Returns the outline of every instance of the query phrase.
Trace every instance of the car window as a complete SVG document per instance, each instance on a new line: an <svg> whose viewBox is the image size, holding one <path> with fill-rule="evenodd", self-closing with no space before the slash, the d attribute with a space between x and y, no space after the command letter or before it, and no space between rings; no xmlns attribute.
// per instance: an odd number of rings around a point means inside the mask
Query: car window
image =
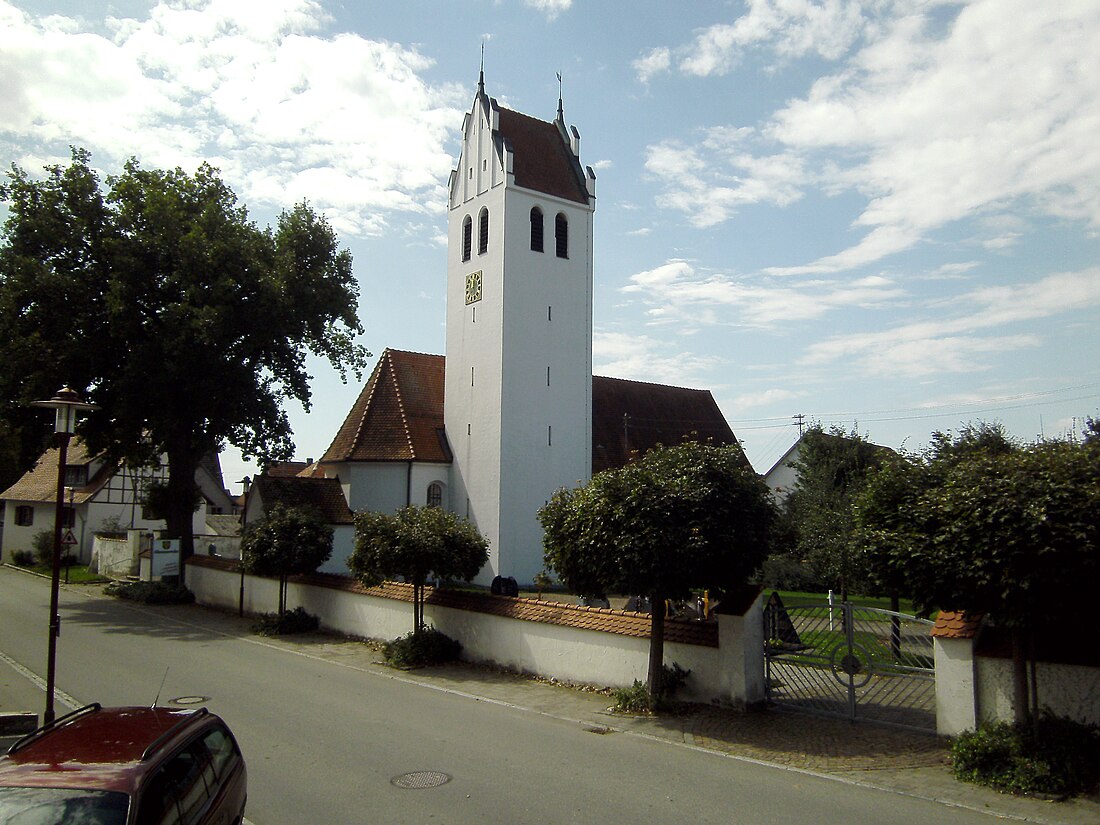
<svg viewBox="0 0 1100 825"><path fill-rule="evenodd" d="M10 825L124 825L130 799L126 794L118 792L79 789L2 787L0 791L0 822Z"/></svg>
<svg viewBox="0 0 1100 825"><path fill-rule="evenodd" d="M219 726L211 729L203 736L203 741L210 754L218 781L223 781L241 759L235 743L233 739L226 729Z"/></svg>
<svg viewBox="0 0 1100 825"><path fill-rule="evenodd" d="M202 739L193 742L172 757L151 776L142 793L141 808L138 819L139 825L187 825L199 821L208 801L216 792L217 781L210 752Z"/></svg>

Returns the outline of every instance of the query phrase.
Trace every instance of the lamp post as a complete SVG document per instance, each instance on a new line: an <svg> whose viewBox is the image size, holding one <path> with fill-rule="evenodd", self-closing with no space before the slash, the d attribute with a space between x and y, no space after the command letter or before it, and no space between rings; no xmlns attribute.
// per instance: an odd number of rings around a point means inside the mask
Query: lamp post
<svg viewBox="0 0 1100 825"><path fill-rule="evenodd" d="M43 718L44 725L50 723L55 719L54 709L56 644L60 629L60 620L58 606L66 466L69 441L74 432L78 413L98 409L97 405L84 402L77 392L66 386L48 401L32 402L35 406L55 409L55 434L59 452L52 567L50 612L49 617L46 702Z"/></svg>

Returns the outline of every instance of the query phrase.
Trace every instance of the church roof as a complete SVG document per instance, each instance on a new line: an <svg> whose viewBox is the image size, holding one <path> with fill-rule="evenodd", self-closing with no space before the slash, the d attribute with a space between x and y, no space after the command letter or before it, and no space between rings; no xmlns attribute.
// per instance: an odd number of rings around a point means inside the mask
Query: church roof
<svg viewBox="0 0 1100 825"><path fill-rule="evenodd" d="M498 133L509 143L513 153L513 169L515 185L587 205L589 198L580 165L556 123L543 121L499 106Z"/></svg>
<svg viewBox="0 0 1100 825"><path fill-rule="evenodd" d="M411 460L448 463L451 459L443 428L445 356L386 349L321 462ZM592 380L593 418L593 472L624 466L633 453L642 453L659 444L676 445L688 437L737 446L737 440L709 391L596 376Z"/></svg>
<svg viewBox="0 0 1100 825"><path fill-rule="evenodd" d="M445 438L443 413L445 368L443 356L386 349L330 446L321 459L321 463L336 463L348 461L396 461L451 462L451 454Z"/></svg>
<svg viewBox="0 0 1100 825"><path fill-rule="evenodd" d="M643 453L659 444L674 446L687 438L722 445L740 445L709 391L598 376L594 376L592 384L593 430L593 472L624 466L635 453Z"/></svg>

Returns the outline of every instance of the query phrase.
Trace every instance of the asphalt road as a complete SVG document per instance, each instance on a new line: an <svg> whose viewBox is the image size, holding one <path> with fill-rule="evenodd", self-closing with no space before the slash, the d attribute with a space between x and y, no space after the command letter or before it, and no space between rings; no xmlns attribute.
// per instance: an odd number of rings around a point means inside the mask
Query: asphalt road
<svg viewBox="0 0 1100 825"><path fill-rule="evenodd" d="M189 618L194 612L153 611L64 589L58 667L58 688L79 703L150 704L159 693L162 704L200 702L225 717L238 737L249 767L248 819L257 825L353 823L592 823L596 822L771 823L989 823L988 815L729 758L716 753L626 733L603 734L573 721L422 686L381 671L317 657L246 635L227 635ZM48 582L7 568L0 568L0 686L23 679L11 666L44 675ZM392 781L407 774L420 783L447 780L436 787L405 789Z"/></svg>

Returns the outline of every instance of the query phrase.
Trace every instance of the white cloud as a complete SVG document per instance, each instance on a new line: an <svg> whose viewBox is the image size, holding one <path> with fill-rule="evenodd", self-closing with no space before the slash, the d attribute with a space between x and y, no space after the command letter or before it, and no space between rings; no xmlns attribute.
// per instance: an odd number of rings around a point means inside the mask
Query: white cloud
<svg viewBox="0 0 1100 825"><path fill-rule="evenodd" d="M109 19L110 39L69 18L32 18L0 0L0 72L7 80L0 102L0 145L33 142L42 147L41 157L22 157L18 162L33 169L71 143L91 149L96 164L113 168L133 153L146 165L191 168L209 158L246 202L280 207L305 198L327 214L340 233L369 234L381 230L390 212L436 212L445 199L441 190L452 162L443 144L460 113L461 89L431 87L420 77L432 62L414 49L349 34L323 34L328 18L319 4L310 0L211 0L153 6L147 19Z"/></svg>
<svg viewBox="0 0 1100 825"><path fill-rule="evenodd" d="M738 413L744 413L750 410L762 407L772 407L783 402L804 396L805 392L797 392L785 389L771 388L762 391L742 394L734 398L730 403L731 408Z"/></svg>
<svg viewBox="0 0 1100 825"><path fill-rule="evenodd" d="M739 129L723 139L712 131L693 143L650 146L648 170L665 185L660 204L683 212L694 225L704 227L729 219L742 203L790 204L809 186L829 194L853 193L865 200L853 226L865 234L852 246L798 267L770 270L774 274L828 273L859 267L913 247L947 225L970 218L994 219L1011 212L1035 212L1100 228L1100 154L1094 147L1100 128L1100 5L1086 0L1036 4L1030 0L976 0L935 10L906 3L876 3L861 28L856 22L854 2L810 5L807 1L750 3L749 12L726 29L716 28L680 67L686 73L705 74L728 70L746 44L770 45L780 55L816 54L845 60L834 73L818 79L806 95L790 101L754 130ZM987 249L1003 249L1020 241L1027 224L1018 229L982 235L978 242ZM831 40L817 21L841 21ZM798 22L790 31L783 21Z"/></svg>
<svg viewBox="0 0 1100 825"><path fill-rule="evenodd" d="M710 386L704 377L706 372L722 365L723 360L715 356L698 355L689 351L677 351L671 344L647 336L613 332L595 332L593 336L593 348L594 370L596 374L649 382L696 388L705 388Z"/></svg>
<svg viewBox="0 0 1100 825"><path fill-rule="evenodd" d="M656 75L668 71L671 65L671 51L666 47L660 47L651 50L633 62L632 66L635 70L640 81L644 83L649 81Z"/></svg>
<svg viewBox="0 0 1100 825"><path fill-rule="evenodd" d="M572 0L525 0L526 5L541 12L550 20L554 20L562 13L570 9L572 5Z"/></svg>
<svg viewBox="0 0 1100 825"><path fill-rule="evenodd" d="M809 281L799 284L767 278L741 278L725 274L698 272L688 261L672 260L661 266L631 276L630 283L621 290L625 294L636 295L650 307L650 321L665 323L675 320L692 327L713 324L737 325L762 328L820 318L832 311L850 307L873 308L903 299L907 293L889 278L875 275L847 281L833 279Z"/></svg>
<svg viewBox="0 0 1100 825"><path fill-rule="evenodd" d="M680 70L687 74L702 76L728 73L737 65L744 50L756 46L769 46L780 58L794 58L815 54L832 61L843 56L860 36L865 26L861 3L855 0L748 0L748 12L731 24L717 24L700 31L690 45L678 49Z"/></svg>
<svg viewBox="0 0 1100 825"><path fill-rule="evenodd" d="M987 330L1037 319L1048 318L1100 304L1100 267L1079 272L1059 273L1030 284L980 288L952 299L949 306L961 308L962 314L948 315L873 332L835 336L808 347L803 363L814 365L828 364L844 359L870 374L884 376L906 375L916 377L944 372L970 372L987 368L989 360L983 356L1038 346L1042 341L1035 333L985 336Z"/></svg>

